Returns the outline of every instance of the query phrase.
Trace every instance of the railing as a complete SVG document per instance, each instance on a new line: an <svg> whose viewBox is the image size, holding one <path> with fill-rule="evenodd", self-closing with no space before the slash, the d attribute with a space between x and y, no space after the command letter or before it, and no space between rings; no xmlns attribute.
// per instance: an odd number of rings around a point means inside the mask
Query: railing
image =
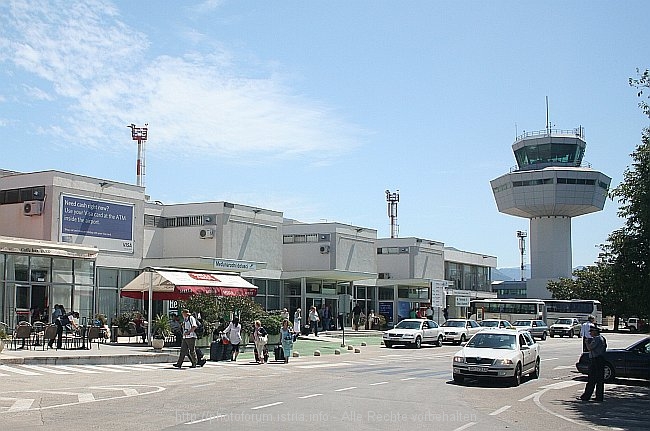
<svg viewBox="0 0 650 431"><path fill-rule="evenodd" d="M540 136L563 135L576 136L584 140L585 138L584 129L581 125L580 127L572 129L547 129L535 131L524 132L515 138L515 142L526 138Z"/></svg>

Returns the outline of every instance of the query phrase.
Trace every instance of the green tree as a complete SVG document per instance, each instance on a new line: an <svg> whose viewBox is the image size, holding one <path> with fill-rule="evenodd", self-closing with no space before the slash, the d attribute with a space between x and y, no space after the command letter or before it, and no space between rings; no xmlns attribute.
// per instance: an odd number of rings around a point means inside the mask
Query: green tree
<svg viewBox="0 0 650 431"><path fill-rule="evenodd" d="M650 88L650 70L648 69L642 72L637 68L636 70L637 74L637 78L629 78L629 85L638 89L637 97L642 97L646 88ZM650 117L650 105L643 100L639 102L639 106L648 117ZM647 97L650 98L650 96Z"/></svg>

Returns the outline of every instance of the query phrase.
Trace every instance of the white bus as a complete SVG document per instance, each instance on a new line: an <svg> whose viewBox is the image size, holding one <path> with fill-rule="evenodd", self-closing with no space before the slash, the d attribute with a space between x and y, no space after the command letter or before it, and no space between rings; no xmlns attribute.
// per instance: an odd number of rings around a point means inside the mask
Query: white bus
<svg viewBox="0 0 650 431"><path fill-rule="evenodd" d="M565 300L558 300L552 299L550 300L545 300L547 316L549 321L546 323L549 325L553 324L558 318L567 317L571 318L574 317L584 323L591 314L595 317L597 325L602 325L602 308L601 303L597 300L583 300L579 299Z"/></svg>
<svg viewBox="0 0 650 431"><path fill-rule="evenodd" d="M544 301L536 299L477 299L470 302L470 310L473 316L476 316L477 320L494 319L498 319L507 320L512 323L517 320L542 320L546 322L546 307Z"/></svg>

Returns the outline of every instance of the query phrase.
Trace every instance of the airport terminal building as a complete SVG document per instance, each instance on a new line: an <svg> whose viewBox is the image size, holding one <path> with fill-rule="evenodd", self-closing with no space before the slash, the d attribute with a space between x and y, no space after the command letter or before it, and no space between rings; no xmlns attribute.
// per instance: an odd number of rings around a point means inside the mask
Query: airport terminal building
<svg viewBox="0 0 650 431"><path fill-rule="evenodd" d="M291 313L300 306L304 312L311 306L329 306L336 317L343 294L353 303L358 302L366 312L372 310L385 316L388 322L395 322L411 311L431 304L439 320L442 308L448 305L450 317L463 315L468 298L495 297L491 290L491 270L496 267L496 257L446 247L442 242L413 238L377 238L377 229L333 222L305 223L285 218L280 211L221 201L164 205L147 197L144 187L53 170L27 173L0 170L0 320L11 327L19 320L48 320L56 303L90 318L99 312L109 317L134 310L147 310L146 300L120 297L120 290L144 271L171 268L187 272L205 270L237 274L258 288L254 300L270 311L287 307ZM154 312L165 312L175 307L174 301L154 301Z"/></svg>

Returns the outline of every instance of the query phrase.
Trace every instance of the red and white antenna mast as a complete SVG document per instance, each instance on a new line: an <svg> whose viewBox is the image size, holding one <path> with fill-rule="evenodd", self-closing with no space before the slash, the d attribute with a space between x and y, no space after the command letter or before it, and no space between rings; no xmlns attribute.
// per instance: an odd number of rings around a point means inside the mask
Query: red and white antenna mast
<svg viewBox="0 0 650 431"><path fill-rule="evenodd" d="M388 215L390 219L390 238L397 238L398 236L397 214L397 205L399 201L399 190L392 194L389 190L386 190L386 199L388 203Z"/></svg>
<svg viewBox="0 0 650 431"><path fill-rule="evenodd" d="M136 127L135 123L128 126L132 131L132 140L137 141L138 143L138 149L136 170L137 182L138 186L144 187L145 165L145 158L144 145L147 139L148 131L148 123L146 123L144 127Z"/></svg>

